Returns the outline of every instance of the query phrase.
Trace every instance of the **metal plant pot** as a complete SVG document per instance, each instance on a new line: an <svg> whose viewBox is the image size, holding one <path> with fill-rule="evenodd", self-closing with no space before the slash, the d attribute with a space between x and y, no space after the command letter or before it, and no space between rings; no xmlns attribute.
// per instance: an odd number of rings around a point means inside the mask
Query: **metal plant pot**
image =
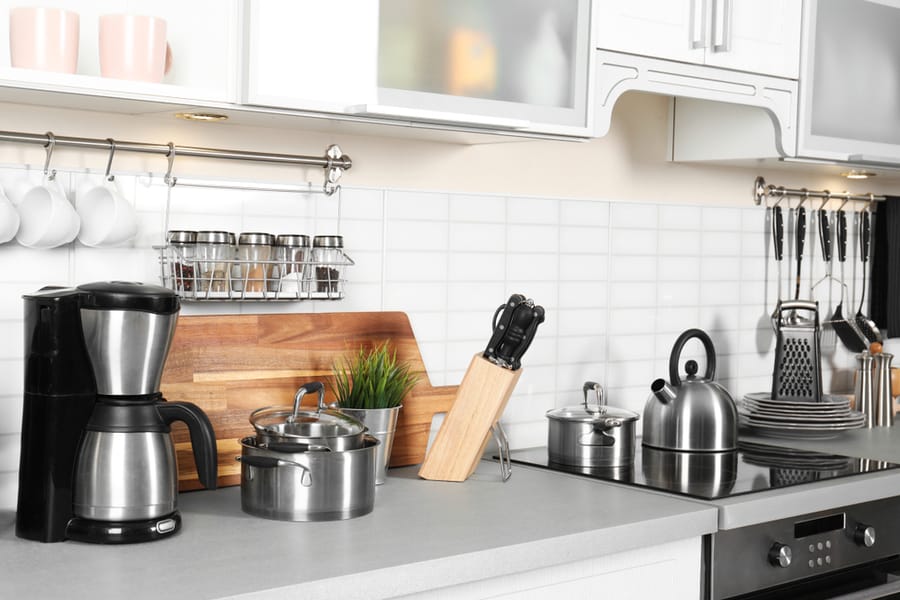
<svg viewBox="0 0 900 600"><path fill-rule="evenodd" d="M376 475L376 485L384 484L386 477L386 470L389 464L399 412L402 406L392 407L393 408L370 409L340 408L341 411L365 425L369 434L381 441L377 454L376 461L377 468Z"/></svg>

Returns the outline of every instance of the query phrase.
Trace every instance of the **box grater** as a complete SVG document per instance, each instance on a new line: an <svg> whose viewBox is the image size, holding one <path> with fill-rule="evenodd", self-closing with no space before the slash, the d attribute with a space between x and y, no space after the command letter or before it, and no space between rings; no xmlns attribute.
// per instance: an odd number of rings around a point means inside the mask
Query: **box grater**
<svg viewBox="0 0 900 600"><path fill-rule="evenodd" d="M820 332L817 302L804 300L779 301L774 320L777 334L772 393L773 400L817 402L822 400L821 358L819 340ZM800 318L798 311L811 312L811 318Z"/></svg>

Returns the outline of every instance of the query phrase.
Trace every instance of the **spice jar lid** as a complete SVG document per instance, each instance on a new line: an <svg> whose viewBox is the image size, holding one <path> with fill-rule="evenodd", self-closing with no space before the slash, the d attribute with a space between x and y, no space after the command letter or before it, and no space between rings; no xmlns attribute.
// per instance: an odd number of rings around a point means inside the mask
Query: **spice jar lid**
<svg viewBox="0 0 900 600"><path fill-rule="evenodd" d="M310 238L308 235L298 234L283 234L276 237L276 245L290 247L310 247Z"/></svg>
<svg viewBox="0 0 900 600"><path fill-rule="evenodd" d="M169 230L166 235L167 242L171 243L186 244L192 244L196 242L197 236L197 232L188 230Z"/></svg>
<svg viewBox="0 0 900 600"><path fill-rule="evenodd" d="M338 235L323 235L319 236L315 236L313 240L313 246L319 248L343 248L343 237Z"/></svg>
<svg viewBox="0 0 900 600"><path fill-rule="evenodd" d="M233 236L233 234L225 231L198 231L196 237L196 242L199 244L225 244L229 243L229 235Z"/></svg>
<svg viewBox="0 0 900 600"><path fill-rule="evenodd" d="M238 245L268 245L270 246L274 244L274 236L268 233L254 232L244 232L239 235L238 240Z"/></svg>
<svg viewBox="0 0 900 600"><path fill-rule="evenodd" d="M228 243L233 246L236 245L236 237L234 233L232 232L228 232Z"/></svg>

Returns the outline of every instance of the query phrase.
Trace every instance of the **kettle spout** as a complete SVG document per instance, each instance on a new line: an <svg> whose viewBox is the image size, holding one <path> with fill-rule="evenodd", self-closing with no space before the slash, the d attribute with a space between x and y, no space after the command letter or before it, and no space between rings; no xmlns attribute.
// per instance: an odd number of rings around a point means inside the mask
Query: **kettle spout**
<svg viewBox="0 0 900 600"><path fill-rule="evenodd" d="M667 404L676 398L676 393L672 387L664 379L660 378L652 382L651 387L651 391L658 400L664 404Z"/></svg>

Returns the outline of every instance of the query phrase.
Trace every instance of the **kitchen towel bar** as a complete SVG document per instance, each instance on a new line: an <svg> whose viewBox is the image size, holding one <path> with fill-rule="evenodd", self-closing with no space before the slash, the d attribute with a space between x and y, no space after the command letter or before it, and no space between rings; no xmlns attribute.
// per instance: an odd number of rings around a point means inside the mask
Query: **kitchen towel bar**
<svg viewBox="0 0 900 600"><path fill-rule="evenodd" d="M323 188L327 195L333 194L338 188L337 184L344 171L352 168L352 162L349 156L345 155L336 144L328 147L324 156L309 156L197 147L177 146L171 143L165 144L154 144L141 142L119 141L108 138L103 139L65 136L56 136L51 132L41 134L0 131L0 142L25 143L41 144L47 151L47 166L53 150L56 146L67 146L76 148L158 154L165 156L168 161L168 169L165 180L171 186L176 184L177 179L172 176L172 164L176 156L182 156L215 159L226 159L292 165L316 166L325 169L325 182Z"/></svg>
<svg viewBox="0 0 900 600"><path fill-rule="evenodd" d="M834 199L842 199L846 202L851 201L878 202L886 200L884 196L872 194L851 194L847 192L832 192L825 190L820 191L803 189L793 189L767 184L763 176L759 176L754 180L753 191L754 204L759 205L766 199L770 197L785 198L790 196L800 198L818 198L827 200Z"/></svg>

